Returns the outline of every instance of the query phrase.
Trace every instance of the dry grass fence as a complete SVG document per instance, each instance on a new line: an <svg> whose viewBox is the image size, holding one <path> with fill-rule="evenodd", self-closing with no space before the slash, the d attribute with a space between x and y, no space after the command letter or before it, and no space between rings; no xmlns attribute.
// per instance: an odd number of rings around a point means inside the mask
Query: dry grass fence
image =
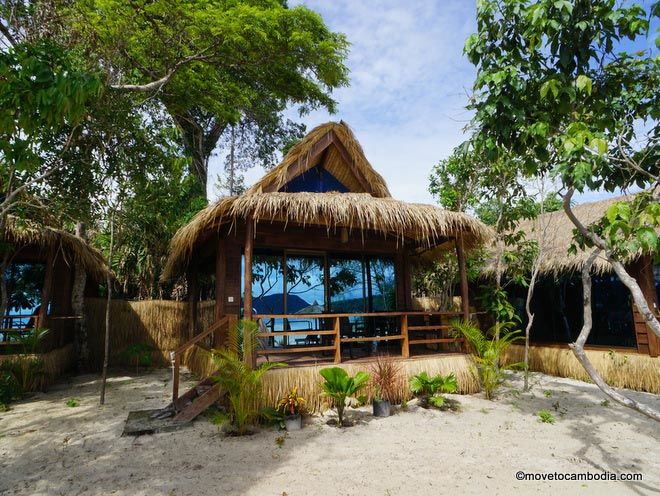
<svg viewBox="0 0 660 496"><path fill-rule="evenodd" d="M633 352L628 354L616 351L600 350L585 350L588 357L607 383L613 387L630 389L660 394L660 359ZM530 346L530 370L541 372L551 375L576 379L591 382L587 374L575 357L570 349L552 346ZM524 347L516 345L509 348L506 358L508 363L523 361Z"/></svg>
<svg viewBox="0 0 660 496"><path fill-rule="evenodd" d="M20 370L24 371L25 377L21 386L26 391L35 391L44 390L60 377L64 374L72 369L74 365L75 356L73 344L69 344L62 347L44 353L36 354L6 355L0 355L0 362L12 362L19 366ZM38 373L30 373L30 362L40 361L41 365L37 367Z"/></svg>
<svg viewBox="0 0 660 496"><path fill-rule="evenodd" d="M396 392L396 402L410 399L409 378L423 371L433 376L438 374L447 375L453 372L456 376L460 393L467 394L479 392L479 384L472 360L469 356L460 354L448 354L439 356L401 360L397 360L401 367L401 376ZM297 386L300 394L307 399L307 408L313 412L322 411L325 407L320 384L323 380L318 370L335 365L328 364L315 366L275 368L266 373L263 380L263 406L275 406L279 400L294 387ZM193 374L202 377L210 374L215 370L210 352L195 345L184 357L184 363ZM370 372L370 364L366 363L338 364L352 376L359 371ZM363 391L370 402L374 392L370 387Z"/></svg>
<svg viewBox="0 0 660 496"><path fill-rule="evenodd" d="M174 350L188 339L188 302L160 300L130 301L120 300L112 300L111 305L110 354L110 366L133 365L125 352L131 345L142 344L149 345L155 350L152 355L153 365L164 366L169 364L169 352ZM86 298L85 303L86 318L90 351L90 362L95 369L102 367L104 344L106 300L101 298ZM214 300L200 302L198 306L198 322L202 330L211 323L214 317Z"/></svg>

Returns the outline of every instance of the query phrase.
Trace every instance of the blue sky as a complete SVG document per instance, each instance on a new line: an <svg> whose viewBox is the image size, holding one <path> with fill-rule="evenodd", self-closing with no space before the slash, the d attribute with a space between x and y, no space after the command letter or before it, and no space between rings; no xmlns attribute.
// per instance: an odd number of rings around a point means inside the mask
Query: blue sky
<svg viewBox="0 0 660 496"><path fill-rule="evenodd" d="M463 130L471 116L464 108L477 71L462 54L464 40L476 30L475 2L464 0L417 0L410 2L395 0L308 0L301 2L293 0L290 5L301 3L320 13L332 30L344 33L352 45L347 63L350 70L351 86L334 92L339 105L338 112L332 116L323 111L315 112L300 119L309 129L328 120L343 120L349 124L360 141L371 164L384 176L394 197L405 201L431 203L435 202L427 189L429 175L433 165L450 154L453 148L466 139ZM265 173L261 167L255 167L245 176L249 185ZM222 159L216 156L211 163L212 178L220 170ZM591 200L603 196L600 192L583 195L582 200Z"/></svg>

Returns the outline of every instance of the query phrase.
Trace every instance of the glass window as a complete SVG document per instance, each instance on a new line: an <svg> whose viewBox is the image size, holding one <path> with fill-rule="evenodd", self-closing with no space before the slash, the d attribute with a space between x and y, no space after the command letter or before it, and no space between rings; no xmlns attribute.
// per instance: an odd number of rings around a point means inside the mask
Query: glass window
<svg viewBox="0 0 660 496"><path fill-rule="evenodd" d="M45 263L11 263L5 271L5 278L8 293L7 312L8 317L3 318L0 328L26 328L33 327L36 316L40 310L42 286L45 275Z"/></svg>
<svg viewBox="0 0 660 496"><path fill-rule="evenodd" d="M286 261L286 314L312 314L323 313L325 309L324 264L324 258L319 256L295 255L287 254ZM302 330L312 330L318 319L301 319L289 318L288 323L288 328L293 331Z"/></svg>
<svg viewBox="0 0 660 496"><path fill-rule="evenodd" d="M365 298L365 286L364 282L365 278L363 263L361 259L355 258L334 257L329 259L329 292L330 312L337 313L349 313L353 312L358 313L366 311Z"/></svg>
<svg viewBox="0 0 660 496"><path fill-rule="evenodd" d="M371 301L370 309L374 312L396 311L396 297L395 268L393 259L388 257L374 257L369 259L369 272L370 288L369 292Z"/></svg>

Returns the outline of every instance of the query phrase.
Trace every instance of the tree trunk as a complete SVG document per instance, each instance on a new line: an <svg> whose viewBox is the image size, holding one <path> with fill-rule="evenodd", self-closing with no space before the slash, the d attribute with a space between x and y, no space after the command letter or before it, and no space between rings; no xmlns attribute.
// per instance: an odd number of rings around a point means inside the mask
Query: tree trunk
<svg viewBox="0 0 660 496"><path fill-rule="evenodd" d="M598 372L589 360L584 350L585 345L592 327L591 291L592 287L591 280L591 269L595 260L601 252L601 248L596 248L589 257L582 270L583 298L583 326L576 342L569 345L576 357L595 384L608 396L615 401L625 406L641 413L656 421L660 421L660 413L647 405L642 404L623 395L609 386L602 378Z"/></svg>
<svg viewBox="0 0 660 496"><path fill-rule="evenodd" d="M629 290L634 302L645 321L648 326L655 335L660 339L660 321L656 318L636 280L630 276L623 265L612 257L605 241L582 224L572 211L570 204L571 199L574 193L574 188L570 188L563 199L563 207L565 212L571 221L582 235L593 243L604 255L621 281Z"/></svg>
<svg viewBox="0 0 660 496"><path fill-rule="evenodd" d="M114 244L114 214L111 214L110 221L110 243L108 261L109 270L106 277L107 289L107 294L105 318L104 360L103 364L100 400L100 404L104 406L105 400L105 396L107 377L107 373L109 358L109 340L110 334L112 291L112 277L111 272Z"/></svg>
<svg viewBox="0 0 660 496"><path fill-rule="evenodd" d="M75 346L78 372L89 371L89 352L85 310L84 297L87 275L84 266L78 262L75 266L74 278L71 296L71 301L73 314L78 317L74 322ZM79 222L76 227L76 236L85 241L85 223Z"/></svg>
<svg viewBox="0 0 660 496"><path fill-rule="evenodd" d="M6 273L10 260L10 249L5 244L5 250L0 259L0 317L7 315L9 299L6 277ZM0 242L4 242L4 236L6 221L6 216L2 215L0 218ZM2 322L0 319L0 328Z"/></svg>

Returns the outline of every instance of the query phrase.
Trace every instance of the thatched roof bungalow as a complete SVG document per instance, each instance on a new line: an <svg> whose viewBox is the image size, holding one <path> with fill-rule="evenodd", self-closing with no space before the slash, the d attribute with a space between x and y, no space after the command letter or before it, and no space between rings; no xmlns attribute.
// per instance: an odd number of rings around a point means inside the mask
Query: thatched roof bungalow
<svg viewBox="0 0 660 496"><path fill-rule="evenodd" d="M578 250L577 254L569 254L569 248L572 243L574 226L564 212L560 211L547 213L534 220L521 221L516 228L525 232L527 238L538 241L542 252L539 283L536 289L533 304L535 316L532 339L544 343L567 343L574 339L582 323L582 293L580 273L589 255L587 251ZM596 260L592 270L592 282L594 290L593 309L595 323L591 338L591 344L633 350L657 356L660 352L660 342L647 328L632 301L627 290L618 279L606 259L602 257ZM660 267L654 265L652 256L641 252L625 261L629 272L637 279L651 308L658 309L660 282ZM590 225L604 216L608 207L615 202L631 200L634 196L622 196L593 202L576 205L573 209L577 217L586 225ZM491 274L495 270L492 261L487 268ZM524 291L520 291L519 305Z"/></svg>
<svg viewBox="0 0 660 496"><path fill-rule="evenodd" d="M84 271L87 282L87 294L93 294L99 288L97 283L104 280L109 270L102 254L80 238L64 231L30 221L9 216L0 237L1 248L0 255L7 258L8 265L6 275L8 291L7 315L3 315L0 321L0 345L5 344L11 348L12 336L25 329L35 327L46 327L51 329L45 347L57 348L73 341L72 329L74 320L80 317L75 312L72 294L76 270Z"/></svg>
<svg viewBox="0 0 660 496"><path fill-rule="evenodd" d="M392 198L383 177L374 170L352 132L344 122L331 122L317 127L289 151L282 161L242 195L221 199L203 210L174 236L164 278L188 274L192 306L196 300L197 274L206 272L215 276L216 317L244 315L258 320L268 338L260 355L285 354L290 364L293 355L331 362L390 350L408 357L408 353L448 350L457 344L447 334L446 324L435 323L434 329L422 329L424 322L418 323L409 339L404 316L412 316L410 269L411 260L431 248L448 243L461 259L464 250L488 241L492 231L481 222L465 214L446 211L430 205L403 202ZM468 312L467 283L464 279L463 300L464 313ZM190 332L194 336L197 331L193 322Z"/></svg>

